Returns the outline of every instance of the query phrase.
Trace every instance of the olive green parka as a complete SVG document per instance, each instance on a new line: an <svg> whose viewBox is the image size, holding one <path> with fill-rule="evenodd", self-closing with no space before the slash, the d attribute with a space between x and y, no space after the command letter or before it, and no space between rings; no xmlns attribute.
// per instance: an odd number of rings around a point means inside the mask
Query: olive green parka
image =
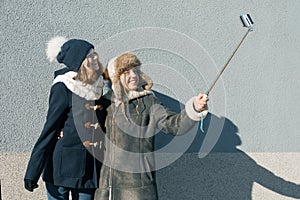
<svg viewBox="0 0 300 200"><path fill-rule="evenodd" d="M108 112L105 124L106 128L105 149L105 154L100 176L100 188L96 189L95 200L154 200L158 199L155 179L154 174L155 169L154 156L154 137L158 130L160 130L168 134L177 135L181 135L186 133L196 125L197 121L204 117L201 113L196 112L193 107L194 96L187 102L184 109L179 113L175 113L164 107L151 91L143 92L136 98L120 103L113 102L106 112Z"/></svg>

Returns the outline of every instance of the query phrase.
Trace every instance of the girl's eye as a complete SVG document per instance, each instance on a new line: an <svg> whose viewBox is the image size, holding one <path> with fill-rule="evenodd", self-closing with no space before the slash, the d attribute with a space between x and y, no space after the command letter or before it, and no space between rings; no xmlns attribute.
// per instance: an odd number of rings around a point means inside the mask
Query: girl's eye
<svg viewBox="0 0 300 200"><path fill-rule="evenodd" d="M88 53L87 58L94 58L96 55L94 52L89 54Z"/></svg>
<svg viewBox="0 0 300 200"><path fill-rule="evenodd" d="M128 75L132 73L137 74L138 72L138 70L134 68L128 70L123 72L125 74L123 75Z"/></svg>

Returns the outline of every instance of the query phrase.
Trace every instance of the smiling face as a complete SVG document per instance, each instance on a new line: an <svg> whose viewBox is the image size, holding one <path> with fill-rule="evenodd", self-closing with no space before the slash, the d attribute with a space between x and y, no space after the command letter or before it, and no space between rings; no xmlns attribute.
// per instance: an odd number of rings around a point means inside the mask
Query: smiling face
<svg viewBox="0 0 300 200"><path fill-rule="evenodd" d="M86 57L87 59L87 66L95 71L99 70L99 67L98 56L97 52L93 49L90 49L90 50L87 55Z"/></svg>
<svg viewBox="0 0 300 200"><path fill-rule="evenodd" d="M137 90L139 81L138 69L135 67L130 67L129 69L124 72L120 75L120 80L122 85L126 91L135 90Z"/></svg>
<svg viewBox="0 0 300 200"><path fill-rule="evenodd" d="M84 60L81 65L81 66L78 71L76 78L81 81L85 84L94 84L99 77L102 76L103 70L103 65L100 63L98 54L97 53L94 49L90 49Z"/></svg>

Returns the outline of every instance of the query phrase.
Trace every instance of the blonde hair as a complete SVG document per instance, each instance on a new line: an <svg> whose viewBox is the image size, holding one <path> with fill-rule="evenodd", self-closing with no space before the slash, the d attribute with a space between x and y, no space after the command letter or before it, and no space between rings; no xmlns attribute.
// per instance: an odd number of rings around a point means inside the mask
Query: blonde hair
<svg viewBox="0 0 300 200"><path fill-rule="evenodd" d="M100 62L98 58L97 60L99 68L100 69L96 71L91 68L88 66L88 62L87 58L85 58L80 67L77 74L74 78L76 80L80 80L83 84L84 85L91 84L95 83L99 76L103 74L104 68L102 64ZM97 53L95 52L97 56L98 57L99 57Z"/></svg>

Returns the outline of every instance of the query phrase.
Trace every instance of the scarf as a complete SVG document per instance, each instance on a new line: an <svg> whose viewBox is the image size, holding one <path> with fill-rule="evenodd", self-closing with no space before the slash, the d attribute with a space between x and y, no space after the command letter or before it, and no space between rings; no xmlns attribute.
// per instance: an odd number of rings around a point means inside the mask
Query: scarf
<svg viewBox="0 0 300 200"><path fill-rule="evenodd" d="M62 75L58 75L54 80L52 84L53 85L56 83L60 82L64 83L67 88L72 92L77 95L87 100L96 100L100 98L102 94L102 90L104 85L103 78L103 76L99 76L99 77L94 84L90 84L84 85L83 84L81 81L72 79L77 75L77 72L70 71Z"/></svg>

